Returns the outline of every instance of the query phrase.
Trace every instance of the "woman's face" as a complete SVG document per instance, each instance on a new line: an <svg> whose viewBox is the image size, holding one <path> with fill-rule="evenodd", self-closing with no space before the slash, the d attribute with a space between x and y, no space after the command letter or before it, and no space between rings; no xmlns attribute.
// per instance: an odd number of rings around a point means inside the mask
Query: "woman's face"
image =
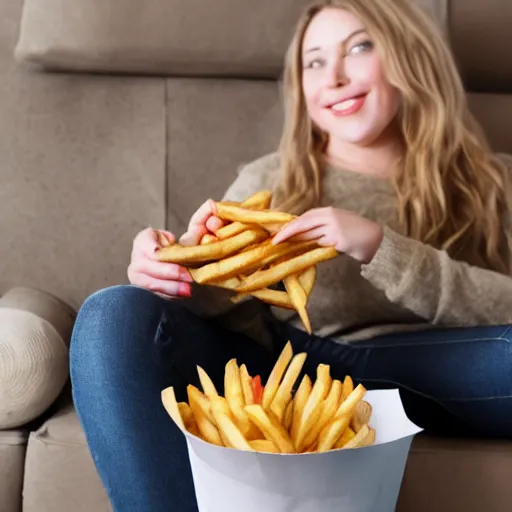
<svg viewBox="0 0 512 512"><path fill-rule="evenodd" d="M388 83L379 57L373 43L361 22L352 14L342 9L328 7L319 12L310 23L304 35L302 50L303 67L302 82L305 100L310 117L317 126L329 135L329 145L350 144L361 146L371 146L377 143L396 116L399 103L399 92Z"/></svg>

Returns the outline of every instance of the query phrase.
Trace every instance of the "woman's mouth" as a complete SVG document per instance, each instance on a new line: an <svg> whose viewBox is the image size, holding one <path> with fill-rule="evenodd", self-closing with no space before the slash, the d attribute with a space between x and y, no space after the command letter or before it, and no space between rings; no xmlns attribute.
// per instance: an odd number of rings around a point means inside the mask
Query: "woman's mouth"
<svg viewBox="0 0 512 512"><path fill-rule="evenodd" d="M359 96L348 99L332 105L329 108L333 115L338 116L345 116L353 114L359 111L363 106L365 102L367 94L364 94Z"/></svg>

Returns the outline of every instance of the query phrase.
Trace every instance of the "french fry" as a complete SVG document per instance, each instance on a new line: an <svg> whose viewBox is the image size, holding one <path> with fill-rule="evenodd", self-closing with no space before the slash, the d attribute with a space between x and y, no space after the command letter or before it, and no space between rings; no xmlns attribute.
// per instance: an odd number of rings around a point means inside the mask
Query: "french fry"
<svg viewBox="0 0 512 512"><path fill-rule="evenodd" d="M311 334L312 328L306 307L308 297L299 280L295 273L284 278L284 284L290 298L290 300L298 313L308 333Z"/></svg>
<svg viewBox="0 0 512 512"><path fill-rule="evenodd" d="M259 225L264 229L269 232L269 234L273 235L277 233L286 223L287 222L278 222L270 223L264 222L266 223L260 223Z"/></svg>
<svg viewBox="0 0 512 512"><path fill-rule="evenodd" d="M271 372L264 389L262 403L264 409L268 410L279 387L282 378L293 356L293 350L290 342L287 342Z"/></svg>
<svg viewBox="0 0 512 512"><path fill-rule="evenodd" d="M317 274L317 270L315 266L311 266L299 274L299 279L300 283L304 290L308 298L314 286L316 279Z"/></svg>
<svg viewBox="0 0 512 512"><path fill-rule="evenodd" d="M360 383L350 394L344 401L342 401L335 415L337 417L344 415L351 415L354 411L357 406L358 402L362 400L366 392L365 387Z"/></svg>
<svg viewBox="0 0 512 512"><path fill-rule="evenodd" d="M361 429L363 425L368 424L372 413L372 407L367 401L361 400L355 408L354 413L352 417L351 424L351 428L357 433Z"/></svg>
<svg viewBox="0 0 512 512"><path fill-rule="evenodd" d="M355 437L356 433L349 427L347 427L339 438L334 445L333 449L342 449L345 444L353 438Z"/></svg>
<svg viewBox="0 0 512 512"><path fill-rule="evenodd" d="M277 447L274 442L266 439L262 439L260 440L254 440L249 442L249 443L254 451L266 453L281 453Z"/></svg>
<svg viewBox="0 0 512 512"><path fill-rule="evenodd" d="M266 439L273 441L280 451L282 453L296 453L296 451L292 441L288 433L271 411L266 412L261 405L253 405L245 406L245 410L253 422L262 432Z"/></svg>
<svg viewBox="0 0 512 512"><path fill-rule="evenodd" d="M234 222L224 226L220 228L216 231L216 237L220 240L225 240L245 231L251 227L246 224L239 222Z"/></svg>
<svg viewBox="0 0 512 512"><path fill-rule="evenodd" d="M290 433L293 419L294 402L293 399L290 399L286 408L284 417L283 421L283 425L288 432Z"/></svg>
<svg viewBox="0 0 512 512"><path fill-rule="evenodd" d="M304 445L307 447L311 447L317 440L321 432L324 428L334 416L341 400L342 384L339 380L333 380L331 388L323 404L319 418L315 423L313 427L307 436Z"/></svg>
<svg viewBox="0 0 512 512"><path fill-rule="evenodd" d="M204 398L207 402L207 409L204 408L204 403L200 397L204 396L198 389L193 386L189 385L187 389L189 404L197 423L198 429L204 440L213 444L220 446L225 446L222 440L218 429L212 416L208 399ZM205 414L207 410L209 414Z"/></svg>
<svg viewBox="0 0 512 512"><path fill-rule="evenodd" d="M265 288L277 283L289 275L302 271L311 266L335 257L339 254L334 247L321 247L307 252L266 270L260 271L257 275L253 274L247 277L248 278L235 289L240 293L246 293L254 291L261 288Z"/></svg>
<svg viewBox="0 0 512 512"><path fill-rule="evenodd" d="M291 398L291 392L306 360L307 354L305 353L301 353L294 356L289 365L283 378L269 407L272 412L276 415L280 422L283 420L286 408Z"/></svg>
<svg viewBox="0 0 512 512"><path fill-rule="evenodd" d="M365 439L364 444L363 442L362 446L370 446L376 443L376 432L374 428L368 427L369 432L368 433L367 437Z"/></svg>
<svg viewBox="0 0 512 512"><path fill-rule="evenodd" d="M343 399L345 399L351 394L354 389L354 386L352 378L348 375L346 375L343 384L343 390L342 395L343 393Z"/></svg>
<svg viewBox="0 0 512 512"><path fill-rule="evenodd" d="M216 215L223 220L236 221L244 223L255 224L284 223L289 222L296 218L296 216L282 212L266 210L254 210L228 204L224 202L215 202Z"/></svg>
<svg viewBox="0 0 512 512"><path fill-rule="evenodd" d="M194 415L187 402L179 402L178 405L179 411L182 418L185 428L189 431L196 423Z"/></svg>
<svg viewBox="0 0 512 512"><path fill-rule="evenodd" d="M201 385L203 389L204 394L209 398L219 396L214 384L208 375L204 370L204 369L197 365L196 367L197 369Z"/></svg>
<svg viewBox="0 0 512 512"><path fill-rule="evenodd" d="M197 423L194 423L188 430L188 432L196 437L197 437L204 440L202 437L197 425ZM194 419L195 421L195 416Z"/></svg>
<svg viewBox="0 0 512 512"><path fill-rule="evenodd" d="M216 236L209 233L206 233L201 239L200 244L202 245L206 245L215 242L219 241L219 240Z"/></svg>
<svg viewBox="0 0 512 512"><path fill-rule="evenodd" d="M195 415L197 415L192 406L192 402L195 404L196 408L199 408L204 416L208 419L209 422L214 423L214 420L212 415L209 401L205 394L202 393L198 388L193 385L188 384L187 389L187 394L190 407Z"/></svg>
<svg viewBox="0 0 512 512"><path fill-rule="evenodd" d="M196 283L203 284L220 280L225 280L238 275L255 266L270 252L276 252L276 249L271 246L262 246L258 245L252 249L242 252L218 261L213 262L196 269L190 269L189 272Z"/></svg>
<svg viewBox="0 0 512 512"><path fill-rule="evenodd" d="M249 440L260 438L261 434L254 424L251 423L244 409L244 399L240 376L239 368L235 359L231 359L226 365L225 370L225 395L238 427L246 439Z"/></svg>
<svg viewBox="0 0 512 512"><path fill-rule="evenodd" d="M217 411L217 415L220 412L229 417L232 422L234 422L233 416L226 399L218 395L210 397L210 408L213 419L218 430L224 446L230 448L234 447L220 426L215 415L213 405L214 400L215 402Z"/></svg>
<svg viewBox="0 0 512 512"><path fill-rule="evenodd" d="M247 199L241 203L241 207L257 210L264 210L269 208L271 203L272 196L272 192L268 190L263 190L255 193Z"/></svg>
<svg viewBox="0 0 512 512"><path fill-rule="evenodd" d="M301 382L293 400L294 404L293 409L293 414L291 431L292 441L296 444L298 430L305 406L307 402L312 389L312 385L311 380L307 374L305 374Z"/></svg>
<svg viewBox="0 0 512 512"><path fill-rule="evenodd" d="M349 426L350 420L350 415L347 414L336 418L332 421L324 428L320 434L318 441L317 450L319 452L325 452L331 450L345 429Z"/></svg>
<svg viewBox="0 0 512 512"><path fill-rule="evenodd" d="M241 282L239 278L235 276L221 281L217 281L210 283L213 287L214 286L230 290L235 290L237 286L239 286ZM237 297L239 296L234 296Z"/></svg>
<svg viewBox="0 0 512 512"><path fill-rule="evenodd" d="M284 243L273 247L271 244L256 244L253 248L245 250L239 253L205 265L196 269L188 269L194 281L200 284L205 284L210 283L214 284L218 281L223 281L255 268L260 268L292 252L296 252L311 247L311 242L292 243L288 242L282 242Z"/></svg>
<svg viewBox="0 0 512 512"><path fill-rule="evenodd" d="M297 434L296 447L300 451L304 448L304 444L307 435L312 428L314 424L319 418L323 401L330 389L332 382L330 375L330 369L328 365L320 364L317 368L317 378L314 384L310 395L304 409L299 425Z"/></svg>
<svg viewBox="0 0 512 512"><path fill-rule="evenodd" d="M215 396L210 399L212 413L216 424L224 439L228 442L229 446L239 450L253 451L253 449L244 436L232 420L229 407L222 397Z"/></svg>
<svg viewBox="0 0 512 512"><path fill-rule="evenodd" d="M288 257L301 255L308 251L312 250L316 247L316 243L311 241L306 241L302 242L283 242L277 245L267 244L272 248L263 259L259 263L260 268L262 268L273 264L276 262L280 263L287 261Z"/></svg>
<svg viewBox="0 0 512 512"><path fill-rule="evenodd" d="M247 245L263 240L268 236L266 232L260 228L251 228L226 240L222 240L204 245L186 246L175 244L160 249L156 254L158 261L169 262L179 264L201 263L230 256L243 248Z"/></svg>
<svg viewBox="0 0 512 512"><path fill-rule="evenodd" d="M363 447L370 432L368 425L363 425L360 431L349 441L343 446L343 449L350 449L352 448Z"/></svg>
<svg viewBox="0 0 512 512"><path fill-rule="evenodd" d="M269 191L261 191L254 194L242 203L241 202L240 207L256 210L264 210L269 208L271 203L272 193ZM227 239L248 229L250 226L241 222L233 222L220 228L216 231L215 236L220 240Z"/></svg>
<svg viewBox="0 0 512 512"><path fill-rule="evenodd" d="M235 303L241 302L249 296L249 295L259 299L271 305L287 309L295 309L293 305L290 300L289 296L286 292L264 288L265 289L258 290L246 295L241 294L233 297L230 299ZM236 288L239 284L236 284L232 289Z"/></svg>
<svg viewBox="0 0 512 512"><path fill-rule="evenodd" d="M169 415L177 425L182 431L186 430L185 426L178 404L173 387L172 386L165 389L161 392L161 399L164 407Z"/></svg>
<svg viewBox="0 0 512 512"><path fill-rule="evenodd" d="M242 364L240 367L240 378L244 399L244 405L250 405L254 403L254 398L252 389L251 384L251 378L248 372L246 365Z"/></svg>

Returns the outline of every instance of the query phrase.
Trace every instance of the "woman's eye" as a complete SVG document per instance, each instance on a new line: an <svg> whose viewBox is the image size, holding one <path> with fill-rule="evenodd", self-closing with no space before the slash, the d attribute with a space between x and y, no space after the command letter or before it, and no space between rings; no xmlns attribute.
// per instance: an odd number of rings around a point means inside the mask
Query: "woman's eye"
<svg viewBox="0 0 512 512"><path fill-rule="evenodd" d="M360 43L358 43L351 47L348 53L348 54L353 55L361 53L363 53L371 51L374 47L374 45L371 41L367 40Z"/></svg>
<svg viewBox="0 0 512 512"><path fill-rule="evenodd" d="M324 60L319 58L317 58L307 62L306 61L305 68L310 69L315 69L319 68L324 64Z"/></svg>

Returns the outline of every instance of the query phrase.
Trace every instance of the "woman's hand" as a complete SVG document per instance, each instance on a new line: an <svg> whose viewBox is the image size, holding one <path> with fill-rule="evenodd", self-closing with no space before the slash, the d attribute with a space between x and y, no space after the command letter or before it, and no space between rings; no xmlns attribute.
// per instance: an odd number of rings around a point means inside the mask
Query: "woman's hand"
<svg viewBox="0 0 512 512"><path fill-rule="evenodd" d="M175 242L175 236L171 233L166 231L147 228L137 234L133 242L131 261L127 272L130 283L149 290L167 298L182 298L191 296L191 288L190 284L193 280L186 268L176 264L158 261L156 257L156 251L164 246Z"/></svg>
<svg viewBox="0 0 512 512"><path fill-rule="evenodd" d="M351 212L345 210L328 207L326 208L316 208L308 211L283 227L274 237L273 244L277 244L290 239L297 240L316 240L321 246L331 246L363 263L369 263L373 258L381 244L383 235L382 228L376 223Z"/></svg>
<svg viewBox="0 0 512 512"><path fill-rule="evenodd" d="M183 245L198 245L205 234L215 234L216 231L224 225L224 222L219 218L215 216L215 209L214 200L208 199L193 215L190 220L186 233L180 238L179 243Z"/></svg>
<svg viewBox="0 0 512 512"><path fill-rule="evenodd" d="M171 263L158 261L156 257L156 251L166 245L176 243L175 235L167 231L148 228L140 232L134 239L130 264L128 268L128 277L131 284L147 289L167 298L182 298L191 296L191 284L193 280L185 267ZM214 215L215 210L213 200L208 200L201 206L191 218L187 231L178 242L183 245L196 245L200 243L202 237L208 233L213 234L224 225L223 221Z"/></svg>

